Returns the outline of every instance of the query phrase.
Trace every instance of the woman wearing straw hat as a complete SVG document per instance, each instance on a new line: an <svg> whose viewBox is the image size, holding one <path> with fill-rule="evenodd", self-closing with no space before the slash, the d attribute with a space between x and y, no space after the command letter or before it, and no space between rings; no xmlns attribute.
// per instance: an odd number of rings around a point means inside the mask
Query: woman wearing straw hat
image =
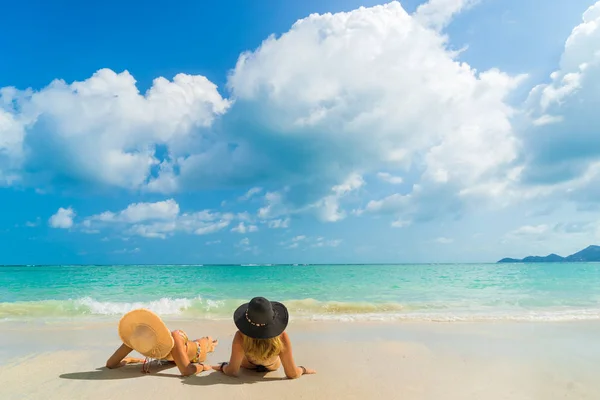
<svg viewBox="0 0 600 400"><path fill-rule="evenodd" d="M234 313L234 321L238 329L233 339L232 350L230 360L212 368L230 376L237 376L240 368L255 370L261 372L276 371L282 364L287 378L294 379L306 374L316 374L314 370L296 365L293 358L290 338L285 331L289 318L287 309L282 303L273 302L261 297L255 297L250 302L240 306Z"/></svg>
<svg viewBox="0 0 600 400"><path fill-rule="evenodd" d="M181 330L170 331L158 315L149 310L143 309L138 309L125 314L120 320L118 329L119 335L123 343L107 361L106 368L117 368L132 363L143 363L142 372L149 373L149 359L162 360L175 362L182 376L187 376L211 369L211 367L202 363L206 360L207 353L213 352L218 342L210 337L205 337L193 341L189 340L187 335ZM127 357L133 349L145 356L146 360Z"/></svg>

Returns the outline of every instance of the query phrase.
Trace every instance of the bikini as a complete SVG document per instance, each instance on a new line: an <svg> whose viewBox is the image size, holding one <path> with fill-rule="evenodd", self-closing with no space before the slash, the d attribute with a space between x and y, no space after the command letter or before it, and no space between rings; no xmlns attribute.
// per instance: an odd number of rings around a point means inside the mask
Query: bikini
<svg viewBox="0 0 600 400"><path fill-rule="evenodd" d="M251 361L246 357L246 360L252 365L256 367L256 371L259 372L269 372L273 370L269 368L273 366L277 363L277 360L278 356L274 357L274 361L269 364L260 363L262 364L255 363ZM264 360L267 361L269 360Z"/></svg>
<svg viewBox="0 0 600 400"><path fill-rule="evenodd" d="M196 353L194 358L189 361L192 363L200 363L200 361L199 361L202 351L202 349L200 343L200 339L193 341L197 346ZM186 345L186 354L187 352L189 339L187 335L184 331L178 329L177 333L181 336L184 341Z"/></svg>

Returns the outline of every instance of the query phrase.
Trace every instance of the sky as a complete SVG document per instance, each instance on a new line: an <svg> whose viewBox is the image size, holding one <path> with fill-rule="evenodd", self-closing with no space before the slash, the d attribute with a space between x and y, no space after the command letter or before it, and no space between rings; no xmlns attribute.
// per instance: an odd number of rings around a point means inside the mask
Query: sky
<svg viewBox="0 0 600 400"><path fill-rule="evenodd" d="M73 1L23 1L2 5L0 45L0 264L396 263L493 262L501 258L556 253L566 256L600 240L600 3L593 0L504 0L442 0L389 2L345 0L199 2L189 0L86 3Z"/></svg>

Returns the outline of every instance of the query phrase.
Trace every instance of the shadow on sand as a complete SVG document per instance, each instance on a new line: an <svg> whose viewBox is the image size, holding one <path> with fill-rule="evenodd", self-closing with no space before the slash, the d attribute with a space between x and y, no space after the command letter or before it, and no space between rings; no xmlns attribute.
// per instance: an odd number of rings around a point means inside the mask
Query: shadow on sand
<svg viewBox="0 0 600 400"><path fill-rule="evenodd" d="M263 373L241 370L239 377L229 377L217 371L207 372L193 376L183 377L177 373L168 373L160 372L168 369L175 368L175 363L168 363L166 364L151 365L151 370L150 374L145 374L141 372L141 365L137 364L128 365L117 369L109 369L105 367L98 368L94 371L90 371L67 373L59 375L60 378L74 380L117 380L137 378L141 378L149 376L155 376L181 379L183 384L200 386L223 385L234 385L285 380L286 378L272 375L275 373Z"/></svg>
<svg viewBox="0 0 600 400"><path fill-rule="evenodd" d="M188 385L202 386L223 385L233 385L250 384L262 382L272 382L276 381L287 380L287 378L276 376L272 373L261 373L253 371L241 370L238 377L233 377L227 376L222 373L217 371L213 371L209 373L190 377L187 379L182 380L182 383Z"/></svg>
<svg viewBox="0 0 600 400"><path fill-rule="evenodd" d="M145 374L141 372L141 364L132 364L116 369L109 369L105 367L98 368L93 371L78 372L62 374L58 376L63 379L80 380L115 380L137 378L141 378L150 375L157 375L169 377L182 377L178 374L173 374L159 373L161 371L175 367L175 363L157 364L151 364L151 374Z"/></svg>

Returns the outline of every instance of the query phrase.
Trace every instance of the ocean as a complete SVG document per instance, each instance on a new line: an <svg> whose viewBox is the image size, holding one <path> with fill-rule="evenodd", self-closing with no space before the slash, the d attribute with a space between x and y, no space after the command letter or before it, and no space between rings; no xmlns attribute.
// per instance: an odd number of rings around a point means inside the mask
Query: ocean
<svg viewBox="0 0 600 400"><path fill-rule="evenodd" d="M40 319L45 321L118 315L139 307L149 308L163 316L177 318L228 319L238 305L258 295L286 303L292 319L355 321L359 320L462 321L568 321L600 319L600 263L558 263L554 264L452 264L418 265L229 265L225 266L191 265L37 266L0 266L0 321Z"/></svg>

